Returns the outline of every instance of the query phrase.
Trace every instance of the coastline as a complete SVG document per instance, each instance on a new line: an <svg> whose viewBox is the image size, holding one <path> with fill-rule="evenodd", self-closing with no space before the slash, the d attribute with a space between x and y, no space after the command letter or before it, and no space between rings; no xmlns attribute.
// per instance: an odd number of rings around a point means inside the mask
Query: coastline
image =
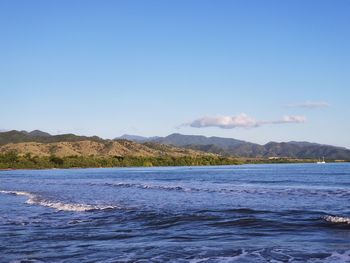
<svg viewBox="0 0 350 263"><path fill-rule="evenodd" d="M243 165L266 164L309 164L316 163L315 160L306 159L300 160L302 159L289 159L282 161L280 160L276 161L276 160L272 161L267 159L259 159L254 161L250 160L251 161L240 161L235 163L227 164L214 164L182 165L171 165L149 166L150 165L136 166L131 165L129 166L98 166L64 167L29 167L17 168L13 167L7 168L0 168L0 171L9 171L24 170L22 171L29 170L61 170L84 169L95 169L118 168L151 168L174 167L202 167L225 166ZM326 163L339 163L341 162L330 161ZM347 163L346 162L341 163ZM235 159L238 160L240 159Z"/></svg>

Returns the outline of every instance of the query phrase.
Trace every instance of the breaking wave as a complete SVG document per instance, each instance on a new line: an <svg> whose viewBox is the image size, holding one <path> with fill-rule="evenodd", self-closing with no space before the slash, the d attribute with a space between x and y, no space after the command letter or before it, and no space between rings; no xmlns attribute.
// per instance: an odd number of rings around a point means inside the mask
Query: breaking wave
<svg viewBox="0 0 350 263"><path fill-rule="evenodd" d="M168 185L163 185L147 184L129 183L125 183L119 182L121 183L106 183L103 185L108 186L114 187L131 188L150 189L158 190L177 191L188 192L192 192L201 191L201 189L189 187L185 187L176 185L172 186Z"/></svg>
<svg viewBox="0 0 350 263"><path fill-rule="evenodd" d="M287 262L294 262L317 263L335 263L333 262L344 263L349 262L350 258L350 251L336 252L338 251L330 252L308 254L304 255L303 261L300 261L300 256L292 255L295 253L290 253L290 251L284 251L281 249L264 249L252 251L242 249L241 251L234 252L233 255L226 256L208 257L200 257L189 260L190 263L198 263L221 262L274 262L278 263Z"/></svg>
<svg viewBox="0 0 350 263"><path fill-rule="evenodd" d="M115 209L118 207L114 206L98 205L82 204L66 203L58 201L48 200L41 198L38 196L29 192L21 191L8 191L0 190L0 193L5 194L20 196L25 196L28 198L26 202L28 204L35 205L39 205L55 209L61 211L67 211L82 212L100 210L106 210Z"/></svg>
<svg viewBox="0 0 350 263"><path fill-rule="evenodd" d="M329 216L324 216L326 217L322 218L328 222L335 223L346 224L350 224L350 217L333 216L327 215Z"/></svg>
<svg viewBox="0 0 350 263"><path fill-rule="evenodd" d="M301 187L289 188L275 188L258 186L239 185L233 186L221 185L217 185L214 187L186 187L182 185L176 185L149 183L120 182L119 182L114 182L110 183L105 183L101 184L97 183L92 183L89 185L100 186L102 185L110 187L131 188L135 188L149 190L177 191L182 192L193 192L191 193L200 192L212 193L231 194L238 194L242 193L247 194L261 195L272 194L277 195L281 195L285 196L286 194L294 196L307 195L311 196L330 197L336 197L340 198L349 197L350 199L350 193L349 189L344 188L305 188Z"/></svg>
<svg viewBox="0 0 350 263"><path fill-rule="evenodd" d="M323 260L324 263L332 263L336 262L343 263L350 262L350 251L346 251L342 253L336 252L334 252L328 257Z"/></svg>

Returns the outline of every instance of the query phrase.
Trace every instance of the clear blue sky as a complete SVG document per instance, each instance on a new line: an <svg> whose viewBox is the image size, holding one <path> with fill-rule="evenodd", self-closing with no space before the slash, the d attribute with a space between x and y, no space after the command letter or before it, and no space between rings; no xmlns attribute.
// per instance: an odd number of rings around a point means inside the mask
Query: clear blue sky
<svg viewBox="0 0 350 263"><path fill-rule="evenodd" d="M71 0L35 1L0 0L0 84L1 97L0 110L0 129L13 129L26 130L41 129L55 134L68 132L112 138L127 133L147 136L156 135L167 135L174 132L230 137L256 142L303 140L350 147L350 14L350 0L314 0L264 1L258 0L202 1L181 0L163 1L109 1ZM227 124L217 125L224 118L231 120ZM246 127L246 120L254 125ZM243 125L236 125L243 118Z"/></svg>

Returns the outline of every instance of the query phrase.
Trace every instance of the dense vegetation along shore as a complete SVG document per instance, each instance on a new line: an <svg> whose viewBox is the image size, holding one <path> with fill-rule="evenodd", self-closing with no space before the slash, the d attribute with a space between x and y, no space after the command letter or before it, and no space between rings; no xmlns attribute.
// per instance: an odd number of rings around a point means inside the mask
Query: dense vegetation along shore
<svg viewBox="0 0 350 263"><path fill-rule="evenodd" d="M214 156L203 156L193 157L189 156L175 157L166 156L162 157L142 157L128 156L124 157L120 156L72 156L58 157L53 155L51 156L33 156L30 154L22 155L22 156L15 153L7 153L5 154L0 154L0 169L34 169L57 168L70 168L107 167L140 167L163 166L184 166L219 165L233 165L240 164L240 162L233 158Z"/></svg>
<svg viewBox="0 0 350 263"><path fill-rule="evenodd" d="M87 168L110 167L141 167L164 166L197 166L220 165L232 165L260 163L286 163L309 162L313 162L313 160L285 159L244 159L228 157L214 156L201 156L193 157L189 156L173 157L168 156L160 157L142 157L128 156L124 157L118 156L72 156L58 157L53 155L49 156L33 156L30 154L20 155L13 152L11 153L0 154L0 169L39 169L62 168Z"/></svg>

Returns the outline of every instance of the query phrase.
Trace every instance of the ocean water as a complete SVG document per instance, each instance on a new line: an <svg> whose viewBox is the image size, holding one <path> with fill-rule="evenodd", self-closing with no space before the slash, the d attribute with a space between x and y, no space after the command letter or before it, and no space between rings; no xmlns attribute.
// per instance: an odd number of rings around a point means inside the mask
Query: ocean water
<svg viewBox="0 0 350 263"><path fill-rule="evenodd" d="M48 170L34 170L0 171L0 262L210 262L350 262L350 163L338 164L288 164L197 167L139 168Z"/></svg>

